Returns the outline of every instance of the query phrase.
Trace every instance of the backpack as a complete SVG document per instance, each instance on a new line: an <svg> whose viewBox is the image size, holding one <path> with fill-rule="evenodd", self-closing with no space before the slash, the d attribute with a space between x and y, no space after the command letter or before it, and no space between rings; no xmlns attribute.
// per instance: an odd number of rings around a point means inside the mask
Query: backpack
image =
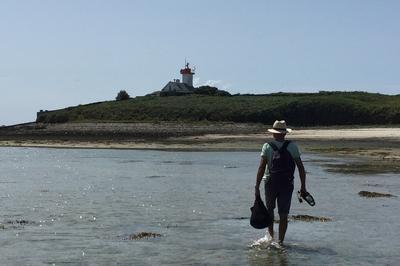
<svg viewBox="0 0 400 266"><path fill-rule="evenodd" d="M294 179L295 163L291 155L287 150L287 146L289 145L290 141L285 141L280 149L273 143L267 143L272 147L273 151L270 162L268 162L268 167L269 173L272 179L283 181L291 181Z"/></svg>

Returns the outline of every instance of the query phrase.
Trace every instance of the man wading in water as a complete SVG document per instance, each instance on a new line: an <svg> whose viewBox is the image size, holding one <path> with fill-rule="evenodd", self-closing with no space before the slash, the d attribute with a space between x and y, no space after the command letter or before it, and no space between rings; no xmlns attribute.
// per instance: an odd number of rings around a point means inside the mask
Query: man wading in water
<svg viewBox="0 0 400 266"><path fill-rule="evenodd" d="M265 183L265 199L268 212L273 218L274 214L275 202L277 201L280 220L279 223L279 244L283 244L288 222L288 217L294 185L293 185L295 166L297 165L301 183L300 194L306 195L306 189L305 178L306 180L305 170L301 159L299 150L296 144L285 139L286 134L292 130L286 127L286 123L283 119L282 121L275 121L273 128L267 130L273 134L274 141L264 144L262 148L260 164L258 169L255 190L256 196L260 194L260 183L264 176ZM267 228L272 239L274 235L273 224Z"/></svg>

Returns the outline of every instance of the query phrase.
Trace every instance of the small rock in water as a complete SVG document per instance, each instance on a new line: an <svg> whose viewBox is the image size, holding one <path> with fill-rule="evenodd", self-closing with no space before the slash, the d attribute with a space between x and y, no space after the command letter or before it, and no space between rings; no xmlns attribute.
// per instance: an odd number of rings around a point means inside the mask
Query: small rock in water
<svg viewBox="0 0 400 266"><path fill-rule="evenodd" d="M332 220L331 218L325 217L319 217L307 215L293 215L290 217L294 220L304 221L309 222L319 221L320 222L327 222Z"/></svg>
<svg viewBox="0 0 400 266"><path fill-rule="evenodd" d="M390 194L376 192L364 191L360 191L358 194L363 197L370 197L368 198L375 197L395 197L394 195Z"/></svg>
<svg viewBox="0 0 400 266"><path fill-rule="evenodd" d="M136 240L152 238L161 237L162 235L157 233L149 232L140 232L138 233L129 235L128 237L124 238L124 240Z"/></svg>
<svg viewBox="0 0 400 266"><path fill-rule="evenodd" d="M39 223L35 223L37 222L21 219L17 219L15 220L7 220L3 222L0 223L0 229L8 229L12 228L15 229L22 228L27 225L36 225Z"/></svg>
<svg viewBox="0 0 400 266"><path fill-rule="evenodd" d="M6 221L7 224L16 225L22 225L35 224L35 222L21 219L16 219L18 220L10 220Z"/></svg>

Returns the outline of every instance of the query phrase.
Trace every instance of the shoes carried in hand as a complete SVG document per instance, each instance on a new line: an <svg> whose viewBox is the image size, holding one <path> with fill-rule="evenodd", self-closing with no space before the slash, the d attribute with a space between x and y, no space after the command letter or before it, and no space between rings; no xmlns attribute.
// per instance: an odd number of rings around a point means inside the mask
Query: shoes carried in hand
<svg viewBox="0 0 400 266"><path fill-rule="evenodd" d="M311 206L314 206L315 204L314 197L313 199L312 195L308 192L301 193L301 191L298 191L297 194L298 199L300 203L304 200Z"/></svg>

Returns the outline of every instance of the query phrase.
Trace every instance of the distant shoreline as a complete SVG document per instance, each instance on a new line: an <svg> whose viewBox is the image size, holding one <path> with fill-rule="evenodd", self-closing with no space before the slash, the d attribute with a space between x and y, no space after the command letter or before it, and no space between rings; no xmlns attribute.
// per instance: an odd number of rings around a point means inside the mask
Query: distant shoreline
<svg viewBox="0 0 400 266"><path fill-rule="evenodd" d="M259 151L263 143L271 139L271 135L266 132L268 126L259 124L211 123L164 123L74 123L52 124L29 123L0 129L0 147L7 147L70 148L95 149L132 149L178 151ZM287 135L287 138L297 142L303 151L322 154L338 154L346 156L359 156L372 159L379 159L400 161L400 127L373 127L369 128L364 126L351 128L339 127L309 128L298 129Z"/></svg>

